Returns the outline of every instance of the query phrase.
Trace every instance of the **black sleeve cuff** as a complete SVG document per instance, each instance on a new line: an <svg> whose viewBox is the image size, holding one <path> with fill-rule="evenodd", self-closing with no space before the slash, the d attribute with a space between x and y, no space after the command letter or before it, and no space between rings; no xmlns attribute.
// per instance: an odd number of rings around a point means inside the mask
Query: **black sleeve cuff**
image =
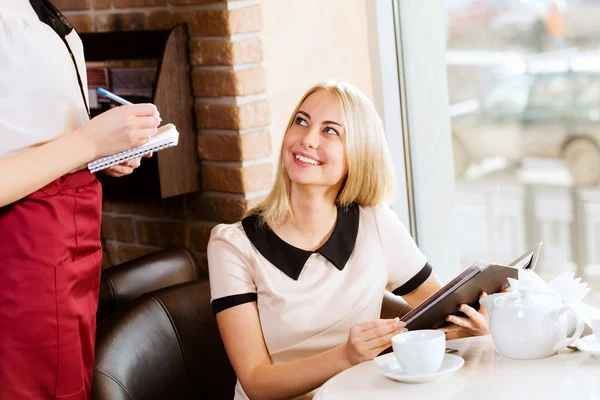
<svg viewBox="0 0 600 400"><path fill-rule="evenodd" d="M395 295L402 296L410 293L416 289L424 282L428 279L432 272L432 267L427 261L423 268L413 277L410 280L400 287L399 287L392 291Z"/></svg>
<svg viewBox="0 0 600 400"><path fill-rule="evenodd" d="M217 313L229 308L239 305L251 302L257 301L257 293L246 293L244 294L240 294L228 296L212 300L213 315Z"/></svg>

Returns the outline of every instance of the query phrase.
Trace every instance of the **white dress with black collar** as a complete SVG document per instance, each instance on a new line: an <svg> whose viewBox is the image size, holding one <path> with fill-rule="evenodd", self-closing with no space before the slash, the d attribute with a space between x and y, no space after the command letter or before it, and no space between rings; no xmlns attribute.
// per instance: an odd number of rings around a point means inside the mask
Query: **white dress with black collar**
<svg viewBox="0 0 600 400"><path fill-rule="evenodd" d="M208 259L212 302L214 313L248 302L257 302L260 320L265 342L273 364L293 362L313 356L345 343L351 327L356 323L379 319L385 289L404 296L414 290L430 276L432 269L403 224L388 206L383 204L375 207L362 207L338 208L338 219L332 235L324 245L314 252L299 249L283 241L269 228L257 228L255 216L231 225L220 224L213 229L208 246ZM238 381L235 399L248 399Z"/></svg>

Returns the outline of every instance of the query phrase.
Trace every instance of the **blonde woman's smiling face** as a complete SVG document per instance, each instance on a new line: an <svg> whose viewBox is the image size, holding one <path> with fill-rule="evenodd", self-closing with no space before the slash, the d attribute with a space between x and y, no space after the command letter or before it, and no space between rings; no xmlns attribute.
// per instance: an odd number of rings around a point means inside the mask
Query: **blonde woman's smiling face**
<svg viewBox="0 0 600 400"><path fill-rule="evenodd" d="M282 155L285 168L291 181L298 184L307 185L333 186L341 183L346 175L348 170L344 144L342 138L345 133L339 101L334 93L321 89L313 93L305 99L295 116L292 124L287 130L283 140Z"/></svg>

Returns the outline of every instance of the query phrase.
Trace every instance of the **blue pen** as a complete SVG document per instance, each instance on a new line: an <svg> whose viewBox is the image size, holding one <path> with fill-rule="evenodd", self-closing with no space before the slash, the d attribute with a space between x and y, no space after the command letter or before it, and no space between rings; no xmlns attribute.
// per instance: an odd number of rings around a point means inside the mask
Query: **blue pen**
<svg viewBox="0 0 600 400"><path fill-rule="evenodd" d="M113 93L103 88L99 87L98 86L97 91L98 93L116 102L125 105L129 105L134 103L128 101Z"/></svg>

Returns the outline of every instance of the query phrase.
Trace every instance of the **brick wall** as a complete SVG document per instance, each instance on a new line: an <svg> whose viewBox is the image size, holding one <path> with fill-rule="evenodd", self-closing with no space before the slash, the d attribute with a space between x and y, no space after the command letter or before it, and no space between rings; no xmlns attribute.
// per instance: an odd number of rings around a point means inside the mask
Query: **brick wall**
<svg viewBox="0 0 600 400"><path fill-rule="evenodd" d="M190 36L190 53L198 139L198 154L201 160L202 192L165 199L125 200L104 199L102 234L105 245L104 268L168 246L185 246L192 250L202 264L206 266L206 247L211 228L219 222L236 222L247 207L251 207L261 199L272 183L271 142L268 127L270 123L269 104L265 97L265 73L262 67L262 44L259 35L262 29L261 9L257 1L243 0L234 1L202 0L52 0L80 32L155 29L167 29L179 23L186 23Z"/></svg>

